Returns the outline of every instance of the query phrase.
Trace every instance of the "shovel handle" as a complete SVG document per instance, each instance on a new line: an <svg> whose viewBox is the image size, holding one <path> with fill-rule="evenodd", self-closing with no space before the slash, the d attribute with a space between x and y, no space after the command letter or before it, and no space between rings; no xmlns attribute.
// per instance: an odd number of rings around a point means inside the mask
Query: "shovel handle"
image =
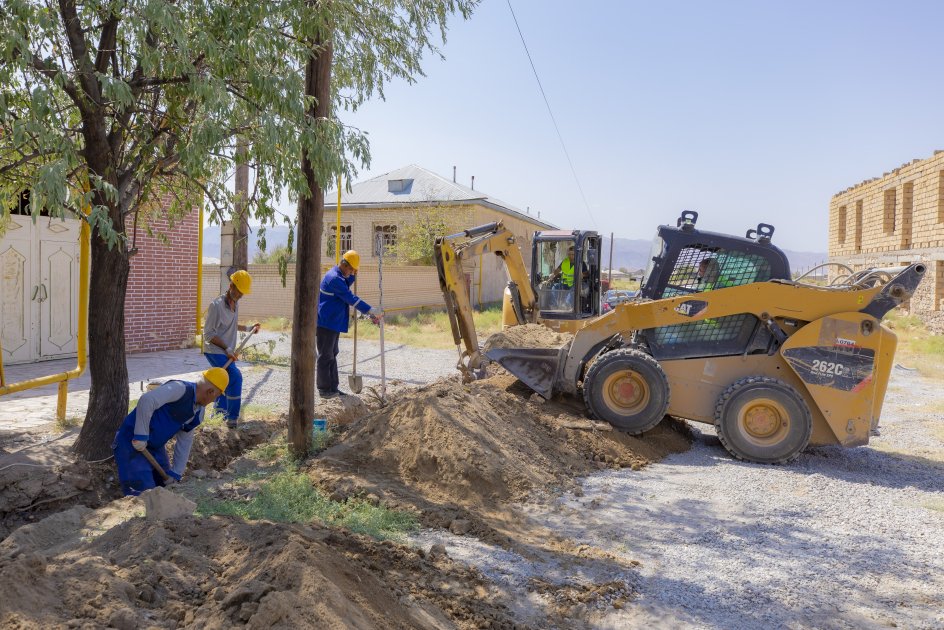
<svg viewBox="0 0 944 630"><path fill-rule="evenodd" d="M160 475L164 481L171 480L169 476L163 469L146 447L143 451L139 451L148 461L151 465Z"/></svg>
<svg viewBox="0 0 944 630"><path fill-rule="evenodd" d="M234 354L239 354L242 350L248 341L251 336L255 334L257 328L253 327L242 341L235 350ZM232 357L221 367L224 369L228 368L233 362Z"/></svg>

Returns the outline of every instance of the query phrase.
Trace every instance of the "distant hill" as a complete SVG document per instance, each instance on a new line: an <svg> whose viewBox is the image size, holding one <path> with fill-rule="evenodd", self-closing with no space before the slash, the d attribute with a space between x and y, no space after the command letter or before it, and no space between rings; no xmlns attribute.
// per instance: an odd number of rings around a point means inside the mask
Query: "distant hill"
<svg viewBox="0 0 944 630"><path fill-rule="evenodd" d="M651 240L614 238L613 268L617 270L624 267L631 271L643 270L647 263L651 246ZM824 252L801 252L784 250L793 272L807 269L826 260L828 255ZM220 231L218 226L211 226L204 231L204 258L214 258L218 260L220 255ZM268 250L287 244L288 228L284 226L266 227L266 245ZM259 250L257 243L258 227L254 225L251 229L249 244L249 260L251 261ZM604 239L602 266L609 267L609 239Z"/></svg>
<svg viewBox="0 0 944 630"><path fill-rule="evenodd" d="M624 267L631 271L643 270L647 265L652 244L649 240L614 238L612 269L617 270ZM800 252L789 250L783 250L790 263L791 271L805 270L826 260L828 255L824 252ZM602 266L609 268L609 238L604 239Z"/></svg>

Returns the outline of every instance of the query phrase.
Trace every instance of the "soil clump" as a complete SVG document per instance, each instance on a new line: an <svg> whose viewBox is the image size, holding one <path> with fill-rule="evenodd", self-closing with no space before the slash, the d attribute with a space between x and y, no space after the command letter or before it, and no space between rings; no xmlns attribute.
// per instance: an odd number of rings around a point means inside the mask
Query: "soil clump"
<svg viewBox="0 0 944 630"><path fill-rule="evenodd" d="M573 334L556 332L541 324L528 324L519 326L514 326L492 335L485 340L484 351L500 348L556 348L561 346L573 339Z"/></svg>

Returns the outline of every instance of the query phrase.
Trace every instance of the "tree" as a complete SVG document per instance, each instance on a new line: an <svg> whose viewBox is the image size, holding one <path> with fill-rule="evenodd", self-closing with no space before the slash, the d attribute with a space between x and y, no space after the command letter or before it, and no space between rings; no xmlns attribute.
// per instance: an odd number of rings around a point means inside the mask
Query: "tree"
<svg viewBox="0 0 944 630"><path fill-rule="evenodd" d="M31 190L31 211L36 214L45 207L56 217L70 212L88 222L92 229L89 333L91 389L87 414L74 450L88 458L105 457L116 429L127 410L128 393L124 341L124 305L131 252L138 223L161 195L173 198L172 207L160 210L179 218L203 199L213 207L218 221L233 202L224 185L232 170L235 136L244 136L249 147L247 158L256 168L255 212L264 219L276 216L270 200L284 187L297 191L303 183L294 155L316 143L312 127L306 124L306 105L297 63L304 49L287 26L310 19L316 11L304 0L208 2L193 0L6 0L0 4L0 207L8 209L23 190ZM359 131L338 134L331 151L365 156L365 144Z"/></svg>
<svg viewBox="0 0 944 630"><path fill-rule="evenodd" d="M312 0L311 4L319 11L319 18L297 36L310 46L305 64L305 95L308 100L308 124L314 128L322 143L302 148L302 172L307 187L298 198L298 248L292 342L291 386L289 416L289 440L293 454L300 458L309 452L311 443L311 420L314 414L315 338L324 210L324 189L346 165L339 162L345 153L335 150L338 128L327 116L342 109L354 110L376 92L383 97L383 83L399 77L412 83L422 72L420 61L425 52L439 53L430 38L436 33L444 40L448 17L457 11L467 18L479 0L364 0L319 2ZM364 149L363 157L368 157L365 144L348 146Z"/></svg>
<svg viewBox="0 0 944 630"><path fill-rule="evenodd" d="M329 111L354 110L395 77L414 81L424 51L439 54L430 37L445 34L447 17L458 11L467 17L478 0L225 0L4 0L0 5L0 208L8 209L24 190L30 190L33 215L45 208L56 217L72 212L92 227L89 334L91 387L87 415L74 449L87 459L107 456L113 434L127 410L128 393L124 341L124 304L135 229L161 195L174 199L170 208L156 210L180 218L200 202L209 204L218 222L233 208L233 196L225 187L234 167L237 136L246 143L245 161L255 171L254 186L246 204L263 224L273 224L279 216L272 202L287 188L290 198L311 200L300 212L300 269L311 276L296 285L310 291L298 300L312 314L317 293L323 201L319 188L342 174L348 181L370 158L365 134L327 117ZM333 44L334 51L327 84L330 91L314 95L310 66ZM293 422L311 423L310 399L299 399L305 406L292 412ZM314 322L296 320L297 333L314 338ZM296 379L293 362L293 387L314 388L313 378ZM300 363L313 362L313 351L299 356ZM264 226L257 236L264 243Z"/></svg>
<svg viewBox="0 0 944 630"><path fill-rule="evenodd" d="M436 205L414 209L411 221L400 227L394 253L401 262L416 265L433 265L435 239L450 232L448 217L454 210L442 205Z"/></svg>
<svg viewBox="0 0 944 630"><path fill-rule="evenodd" d="M262 251L257 252L253 259L253 264L275 264L279 263L283 260L288 263L296 263L296 256L295 252L291 251L287 245L279 245L270 252Z"/></svg>

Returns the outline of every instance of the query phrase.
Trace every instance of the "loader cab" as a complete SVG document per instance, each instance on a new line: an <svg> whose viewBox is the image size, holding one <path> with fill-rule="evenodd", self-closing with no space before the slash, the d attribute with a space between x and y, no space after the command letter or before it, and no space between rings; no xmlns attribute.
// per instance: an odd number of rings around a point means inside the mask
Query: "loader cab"
<svg viewBox="0 0 944 630"><path fill-rule="evenodd" d="M549 320L581 320L599 316L601 307L600 265L601 253L601 238L595 231L569 230L535 232L532 245L531 280L537 300L539 318Z"/></svg>
<svg viewBox="0 0 944 630"><path fill-rule="evenodd" d="M791 278L787 256L771 242L775 227L762 223L741 237L696 230L697 212L684 211L674 226L660 226L654 239L650 257L641 285L641 298L658 299L705 292L757 282ZM758 353L768 351L771 341L766 329L752 313L735 315L639 331L639 336L657 360Z"/></svg>

